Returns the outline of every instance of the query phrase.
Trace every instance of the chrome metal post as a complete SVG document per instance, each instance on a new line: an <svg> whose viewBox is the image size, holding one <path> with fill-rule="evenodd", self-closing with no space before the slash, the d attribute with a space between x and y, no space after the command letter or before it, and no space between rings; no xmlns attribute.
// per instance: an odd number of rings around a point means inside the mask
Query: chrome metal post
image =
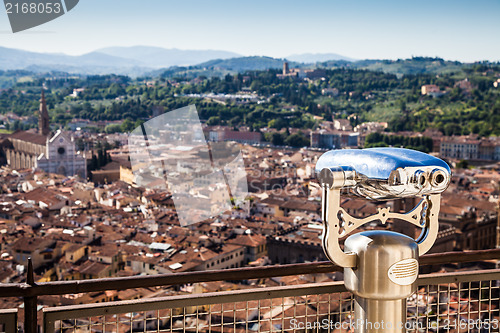
<svg viewBox="0 0 500 333"><path fill-rule="evenodd" d="M348 267L344 269L344 277L346 288L355 295L355 318L354 325L356 332L362 333L369 332L403 332L406 322L406 303L405 299L414 293L417 287L415 283L418 276L418 244L412 239L404 235L388 231L367 231L350 236L345 243L345 250L357 254L358 262L356 268Z"/></svg>
<svg viewBox="0 0 500 333"><path fill-rule="evenodd" d="M355 296L354 312L356 317L354 322L355 332L361 333L376 332L386 332L390 333L395 332L405 332L406 308L406 299L392 300L379 300L363 298Z"/></svg>

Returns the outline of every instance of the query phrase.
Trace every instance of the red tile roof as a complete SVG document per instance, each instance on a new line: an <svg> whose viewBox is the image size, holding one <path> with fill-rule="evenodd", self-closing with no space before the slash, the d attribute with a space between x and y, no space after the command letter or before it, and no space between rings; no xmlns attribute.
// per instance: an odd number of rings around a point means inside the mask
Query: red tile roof
<svg viewBox="0 0 500 333"><path fill-rule="evenodd" d="M40 145L45 145L46 143L47 137L39 134L26 131L18 131L7 137L10 139L15 139L28 142L33 143Z"/></svg>

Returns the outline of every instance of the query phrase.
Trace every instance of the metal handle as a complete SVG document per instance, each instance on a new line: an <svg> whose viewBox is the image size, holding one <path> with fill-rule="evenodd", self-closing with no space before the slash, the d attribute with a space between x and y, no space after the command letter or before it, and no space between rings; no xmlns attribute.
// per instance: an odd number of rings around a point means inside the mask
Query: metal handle
<svg viewBox="0 0 500 333"><path fill-rule="evenodd" d="M418 246L420 255L426 253L433 245L438 233L438 219L441 194L425 195L415 208L406 213L400 213L390 212L390 208L385 208L379 209L378 213L362 219L356 218L348 214L340 205L340 192L341 188L337 187L332 188L327 184L323 184L322 208L324 225L324 231L322 237L323 248L326 256L329 260L342 267L357 267L357 259L355 253L347 253L342 250L340 246L339 240L360 226L379 219L384 224L391 218L395 218L403 220L413 224L422 229L420 236L416 240Z"/></svg>

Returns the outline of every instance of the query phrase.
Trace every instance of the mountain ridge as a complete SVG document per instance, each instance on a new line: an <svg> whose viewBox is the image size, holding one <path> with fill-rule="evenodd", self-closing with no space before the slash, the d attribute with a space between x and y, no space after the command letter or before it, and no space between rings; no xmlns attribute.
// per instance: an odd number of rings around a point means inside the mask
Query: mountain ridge
<svg viewBox="0 0 500 333"><path fill-rule="evenodd" d="M29 69L39 71L50 71L55 69L66 70L70 73L87 74L130 74L141 75L161 69L166 69L174 67L193 66L205 67L209 64L218 64L222 67L228 67L241 68L245 70L275 68L282 66L282 62L287 59L292 63L300 63L293 58L300 58L308 62L317 59L323 60L330 57L336 58L326 60L347 60L348 58L333 53L325 54L314 54L310 53L294 55L290 57L282 59L264 56L243 56L234 52L219 50L185 50L174 48L169 49L160 47L136 45L138 46L121 47L121 46L101 48L81 55L69 55L61 53L43 53L3 47L0 46L0 69L7 70ZM242 61L246 64L237 64Z"/></svg>
<svg viewBox="0 0 500 333"><path fill-rule="evenodd" d="M178 66L188 66L197 64L214 59L226 59L230 58L241 57L241 55L233 52L218 50L183 50L175 48L168 49L159 47L149 46L131 46L129 47L109 47L96 50L98 52L113 56L121 56L129 59L143 62L143 65L154 68ZM147 58L147 62L143 61Z"/></svg>
<svg viewBox="0 0 500 333"><path fill-rule="evenodd" d="M83 75L110 74L128 75L132 77L143 76L167 76L194 77L202 75L207 76L221 76L252 70L281 69L284 61L289 61L289 67L313 68L317 67L328 68L348 68L381 71L398 75L424 73L439 73L459 70L464 64L459 62L427 57L416 57L408 59L388 60L369 59L352 61L345 57L332 53L315 54L309 53L282 58L276 58L265 56L241 56L233 52L214 50L184 50L145 46L115 47L100 49L81 55L74 56L57 53L41 53L8 48L0 46L0 70L28 70L38 73L57 71ZM334 56L338 58L325 61L309 62L315 60L320 60ZM302 63L292 59L302 59Z"/></svg>
<svg viewBox="0 0 500 333"><path fill-rule="evenodd" d="M336 61L341 60L351 62L357 61L357 59L352 58L348 57L335 53L305 53L301 54L293 54L284 58L288 60L301 63L310 64L321 62L330 61Z"/></svg>

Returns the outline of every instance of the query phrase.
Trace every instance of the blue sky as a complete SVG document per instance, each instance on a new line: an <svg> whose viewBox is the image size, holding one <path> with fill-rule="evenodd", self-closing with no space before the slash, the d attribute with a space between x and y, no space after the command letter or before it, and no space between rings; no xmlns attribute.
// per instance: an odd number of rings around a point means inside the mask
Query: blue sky
<svg viewBox="0 0 500 333"><path fill-rule="evenodd" d="M236 0L230 1L184 0L180 1L160 0L80 0L79 4L66 15L44 25L24 32L12 35L5 10L0 9L0 46L47 52L60 52L70 54L83 54L102 47L145 45L184 49L216 49L232 51L245 55L263 55L282 57L296 53L336 53L359 59L394 59L415 56L437 56L447 59L465 61L489 60L500 61L500 0L411 1L405 0L366 1L358 0L263 1L259 0L247 1Z"/></svg>

